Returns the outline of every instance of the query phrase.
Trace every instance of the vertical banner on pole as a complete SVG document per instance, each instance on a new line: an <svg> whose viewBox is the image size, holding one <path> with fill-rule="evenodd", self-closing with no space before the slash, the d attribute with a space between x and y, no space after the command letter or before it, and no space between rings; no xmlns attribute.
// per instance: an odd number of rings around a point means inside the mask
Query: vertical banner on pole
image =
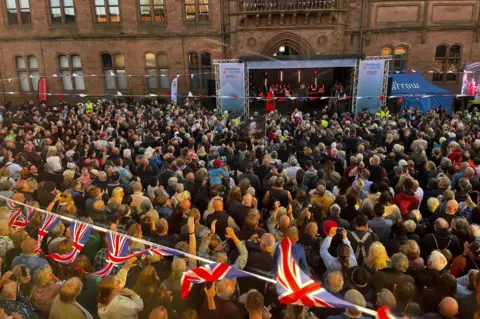
<svg viewBox="0 0 480 319"><path fill-rule="evenodd" d="M39 81L38 85L39 99L41 101L47 101L47 81L46 83L47 78L46 77L42 77Z"/></svg>
<svg viewBox="0 0 480 319"><path fill-rule="evenodd" d="M177 92L178 80L178 76L172 80L171 89L171 100L174 105L178 104L177 103Z"/></svg>
<svg viewBox="0 0 480 319"><path fill-rule="evenodd" d="M381 105L381 99L379 98L382 94L384 75L385 60L367 60L363 61L360 61L358 84L358 91L357 96L363 97L357 101L357 112L359 112L363 109L367 109L368 112L375 112Z"/></svg>
<svg viewBox="0 0 480 319"><path fill-rule="evenodd" d="M222 112L227 111L244 114L245 110L245 67L243 63L222 63L219 65L220 69L220 89Z"/></svg>

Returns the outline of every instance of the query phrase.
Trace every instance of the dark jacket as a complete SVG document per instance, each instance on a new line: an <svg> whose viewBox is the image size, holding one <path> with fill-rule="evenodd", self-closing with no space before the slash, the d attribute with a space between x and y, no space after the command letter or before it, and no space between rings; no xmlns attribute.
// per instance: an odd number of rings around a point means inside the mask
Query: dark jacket
<svg viewBox="0 0 480 319"><path fill-rule="evenodd" d="M245 271L249 272L263 276L270 277L272 268L273 270L273 255L267 252L256 252L249 255L247 263L244 269ZM265 289L266 282L252 277L237 278L241 294L248 292L251 289L255 289L263 294Z"/></svg>
<svg viewBox="0 0 480 319"><path fill-rule="evenodd" d="M259 177L252 172L246 172L239 177L238 181L240 184L241 180L242 180L246 178L247 179L250 181L252 187L255 189L256 193L256 194L260 194L262 189L261 184Z"/></svg>
<svg viewBox="0 0 480 319"><path fill-rule="evenodd" d="M413 277L409 275L400 272L391 268L387 268L380 271L375 272L373 279L373 285L376 292L380 292L384 288L385 288L391 291L394 291L395 286L403 282L411 282L415 287L415 281Z"/></svg>
<svg viewBox="0 0 480 319"><path fill-rule="evenodd" d="M209 229L214 220L217 220L216 227L216 232L220 237L223 240L225 240L225 236L226 228L229 227L228 224L228 220L230 217L227 213L223 212L224 211L218 212L217 211L207 217L206 221L206 225Z"/></svg>
<svg viewBox="0 0 480 319"><path fill-rule="evenodd" d="M453 256L459 256L462 252L462 248L459 240L456 236L452 234L447 230L442 230L432 234L428 234L423 237L420 243L421 253L422 251L422 256L425 260L430 255L433 250L441 250L446 248L451 252Z"/></svg>

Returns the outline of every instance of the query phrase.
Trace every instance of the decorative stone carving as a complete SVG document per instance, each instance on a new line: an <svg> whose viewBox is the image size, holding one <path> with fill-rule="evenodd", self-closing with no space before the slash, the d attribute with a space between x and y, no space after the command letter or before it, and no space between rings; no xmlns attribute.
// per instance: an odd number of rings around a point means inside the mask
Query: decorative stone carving
<svg viewBox="0 0 480 319"><path fill-rule="evenodd" d="M296 19L297 15L295 12L292 16L292 25L296 25Z"/></svg>
<svg viewBox="0 0 480 319"><path fill-rule="evenodd" d="M304 23L307 24L309 23L309 13L307 13L309 12L305 13L305 18Z"/></svg>
<svg viewBox="0 0 480 319"><path fill-rule="evenodd" d="M268 14L268 24L269 26L272 25L272 14Z"/></svg>
<svg viewBox="0 0 480 319"><path fill-rule="evenodd" d="M280 25L283 25L284 23L284 13L281 13L280 16Z"/></svg>
<svg viewBox="0 0 480 319"><path fill-rule="evenodd" d="M252 48L255 47L256 43L256 39L252 37L251 37L247 39L247 45Z"/></svg>
<svg viewBox="0 0 480 319"><path fill-rule="evenodd" d="M328 40L326 36L322 35L317 38L317 42L319 45L323 45L327 43L327 39Z"/></svg>
<svg viewBox="0 0 480 319"><path fill-rule="evenodd" d="M258 14L257 13L256 18L255 25L258 26L260 26L260 15Z"/></svg>

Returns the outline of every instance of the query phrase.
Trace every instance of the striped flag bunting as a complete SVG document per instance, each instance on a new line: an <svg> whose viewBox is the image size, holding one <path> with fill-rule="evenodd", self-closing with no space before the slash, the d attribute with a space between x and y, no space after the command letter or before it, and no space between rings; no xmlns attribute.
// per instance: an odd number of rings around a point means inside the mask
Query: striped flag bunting
<svg viewBox="0 0 480 319"><path fill-rule="evenodd" d="M12 228L15 231L21 230L27 226L33 216L34 212L35 212L35 208L31 206L23 206L17 205L13 200L8 199L6 200L7 206L11 212L9 219L8 226Z"/></svg>
<svg viewBox="0 0 480 319"><path fill-rule="evenodd" d="M231 279L241 277L251 277L253 276L236 268L222 263L214 263L199 267L198 267L183 273L181 280L181 294L183 299L187 298L192 288L193 284L200 283L214 282L226 278Z"/></svg>
<svg viewBox="0 0 480 319"><path fill-rule="evenodd" d="M37 245L35 250L35 254L39 254L42 253L41 246L44 236L48 234L56 225L60 220L60 216L51 213L45 212L45 215L38 232Z"/></svg>
<svg viewBox="0 0 480 319"><path fill-rule="evenodd" d="M276 285L279 301L283 304L295 304L310 307L340 308L353 309L363 312L366 310L370 313L374 312L377 319L392 319L396 318L389 313L388 308L382 308L375 312L366 308L360 307L339 298L330 293L318 283L311 278L302 271L296 262L291 253L292 242L289 238L285 238L280 245L280 254L277 273L277 281Z"/></svg>
<svg viewBox="0 0 480 319"><path fill-rule="evenodd" d="M82 250L88 239L93 228L88 224L76 222L72 222L70 225L70 232L73 242L73 247L71 251L65 254L59 254L57 253L48 255L46 256L60 263L64 264L68 264L73 262L78 255Z"/></svg>

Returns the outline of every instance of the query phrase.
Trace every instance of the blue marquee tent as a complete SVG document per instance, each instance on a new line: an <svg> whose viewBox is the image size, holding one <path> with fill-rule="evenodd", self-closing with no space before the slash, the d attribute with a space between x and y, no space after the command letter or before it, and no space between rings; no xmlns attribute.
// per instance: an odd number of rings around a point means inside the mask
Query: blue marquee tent
<svg viewBox="0 0 480 319"><path fill-rule="evenodd" d="M452 94L452 92L441 88L426 80L421 74L411 73L409 74L391 74L392 82L392 88L391 95L401 97L403 98L402 107L404 108L415 107L427 113L429 109L442 106L446 111L450 113L453 100L453 96L447 96Z"/></svg>

